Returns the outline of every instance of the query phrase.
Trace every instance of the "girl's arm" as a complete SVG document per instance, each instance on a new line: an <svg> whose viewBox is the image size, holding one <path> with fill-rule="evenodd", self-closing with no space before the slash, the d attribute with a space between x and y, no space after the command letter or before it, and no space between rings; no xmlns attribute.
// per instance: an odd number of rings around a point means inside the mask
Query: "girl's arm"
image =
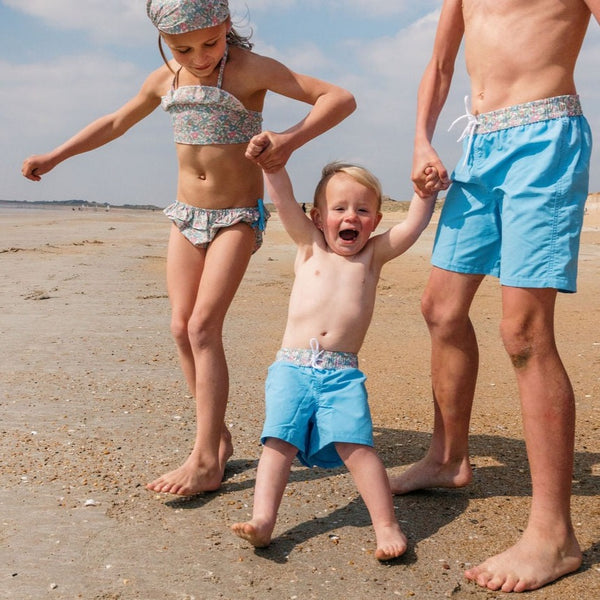
<svg viewBox="0 0 600 600"><path fill-rule="evenodd" d="M432 55L421 80L418 92L417 113L413 156L412 179L415 191L420 195L426 195L424 172L427 167L435 167L440 175L441 189L446 189L450 183L447 171L431 143L439 115L446 101L453 75L455 62L464 32L464 25L461 0L444 0L438 24Z"/></svg>
<svg viewBox="0 0 600 600"><path fill-rule="evenodd" d="M165 77L164 68L161 67L147 78L137 95L116 111L92 122L68 140L46 154L29 156L22 165L22 174L27 178L33 181L40 181L43 175L65 160L76 155L93 150L119 137L135 124L150 114L160 103L159 83L163 82Z"/></svg>
<svg viewBox="0 0 600 600"><path fill-rule="evenodd" d="M265 180L268 193L270 198L277 210L280 219L285 229L297 246L307 246L311 245L318 231L311 219L309 219L295 199L291 182L288 173L284 168L274 172L265 172Z"/></svg>
<svg viewBox="0 0 600 600"><path fill-rule="evenodd" d="M352 94L339 86L305 75L295 73L280 63L272 59L254 55L260 66L256 69L260 83L265 89L296 100L311 104L312 108L305 118L288 129L278 133L266 131L257 136L264 150L258 157L248 156L267 171L275 171L285 166L291 154L299 147L338 124L355 110L357 104Z"/></svg>

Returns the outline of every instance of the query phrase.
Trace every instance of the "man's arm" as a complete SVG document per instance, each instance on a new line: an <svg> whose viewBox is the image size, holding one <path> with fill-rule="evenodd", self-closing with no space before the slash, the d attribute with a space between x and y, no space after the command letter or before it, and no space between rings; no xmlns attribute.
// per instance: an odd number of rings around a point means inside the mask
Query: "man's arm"
<svg viewBox="0 0 600 600"><path fill-rule="evenodd" d="M600 23L600 0L584 0L586 4L595 18L599 25Z"/></svg>
<svg viewBox="0 0 600 600"><path fill-rule="evenodd" d="M458 53L464 32L464 25L461 0L444 0L435 38L432 56L426 68L419 86L413 157L412 179L416 193L422 196L430 193L425 187L425 179L424 174L427 167L435 167L440 177L440 189L446 189L450 184L447 171L431 144L438 118L447 98L453 76L456 57Z"/></svg>

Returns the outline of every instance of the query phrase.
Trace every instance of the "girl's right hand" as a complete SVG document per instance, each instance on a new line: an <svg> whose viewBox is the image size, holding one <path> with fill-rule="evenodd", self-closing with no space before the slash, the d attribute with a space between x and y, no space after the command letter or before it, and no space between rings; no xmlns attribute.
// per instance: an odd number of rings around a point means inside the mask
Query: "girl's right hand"
<svg viewBox="0 0 600 600"><path fill-rule="evenodd" d="M21 171L24 177L33 181L41 181L41 176L53 169L55 165L47 154L45 155L33 155L27 158L23 163Z"/></svg>
<svg viewBox="0 0 600 600"><path fill-rule="evenodd" d="M281 142L286 139L284 135L275 133L270 131L264 131L252 138L249 143L246 152L246 157L261 167L265 172L270 173L275 172L285 167L291 153L287 146Z"/></svg>
<svg viewBox="0 0 600 600"><path fill-rule="evenodd" d="M246 149L245 154L246 158L256 163L259 163L258 158L261 154L267 147L270 143L268 137L261 133L256 135L250 140Z"/></svg>

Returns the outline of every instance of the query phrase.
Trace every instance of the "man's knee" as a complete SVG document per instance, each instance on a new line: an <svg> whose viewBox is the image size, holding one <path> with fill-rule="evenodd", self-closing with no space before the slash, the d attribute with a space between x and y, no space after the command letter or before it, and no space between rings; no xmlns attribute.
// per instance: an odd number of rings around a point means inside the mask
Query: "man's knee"
<svg viewBox="0 0 600 600"><path fill-rule="evenodd" d="M421 299L421 312L429 328L431 334L438 334L444 337L460 336L471 329L469 313L472 300L484 276L480 275L469 275L451 272L440 269L434 268L431 273L430 277Z"/></svg>
<svg viewBox="0 0 600 600"><path fill-rule="evenodd" d="M503 291L503 315L500 325L500 333L505 348L515 368L520 370L525 368L531 361L534 356L542 360L557 353L554 334L554 305L557 291L549 288L537 289L526 289L505 287Z"/></svg>
<svg viewBox="0 0 600 600"><path fill-rule="evenodd" d="M515 369L520 370L526 368L534 354L543 350L546 346L547 335L530 320L518 318L503 318L500 324L500 333L504 347Z"/></svg>
<svg viewBox="0 0 600 600"><path fill-rule="evenodd" d="M444 336L452 336L453 332L458 332L469 323L468 309L448 301L448 298L438 292L426 289L421 298L421 313L431 333L437 333Z"/></svg>
<svg viewBox="0 0 600 600"><path fill-rule="evenodd" d="M439 324L442 320L444 316L444 312L441 308L441 303L438 299L438 294L429 288L426 288L421 298L421 313L427 324L430 328Z"/></svg>

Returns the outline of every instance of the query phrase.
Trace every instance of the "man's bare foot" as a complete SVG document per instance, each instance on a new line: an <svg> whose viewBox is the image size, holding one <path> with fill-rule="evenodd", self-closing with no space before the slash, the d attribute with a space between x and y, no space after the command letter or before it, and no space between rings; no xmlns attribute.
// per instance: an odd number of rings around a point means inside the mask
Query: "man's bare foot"
<svg viewBox="0 0 600 600"><path fill-rule="evenodd" d="M232 531L239 537L248 541L255 547L260 548L266 547L270 544L272 531L273 527L269 524L263 523L259 523L258 521L250 520L252 521L236 523L231 526Z"/></svg>
<svg viewBox="0 0 600 600"><path fill-rule="evenodd" d="M460 463L440 464L427 457L414 464L398 476L389 478L392 493L398 495L409 493L418 490L432 488L459 488L468 485L472 479L472 470L467 456Z"/></svg>
<svg viewBox="0 0 600 600"><path fill-rule="evenodd" d="M582 554L578 543L573 534L563 547L557 547L555 540L549 538L547 531L540 535L529 533L527 529L522 538L515 545L503 552L490 558L481 564L466 571L465 576L470 580L485 588L496 591L509 592L520 592L538 589L579 568L582 561Z"/></svg>
<svg viewBox="0 0 600 600"><path fill-rule="evenodd" d="M386 561L394 559L405 553L407 548L407 539L397 523L389 526L378 527L375 529L377 542L377 548L374 556L380 561Z"/></svg>

